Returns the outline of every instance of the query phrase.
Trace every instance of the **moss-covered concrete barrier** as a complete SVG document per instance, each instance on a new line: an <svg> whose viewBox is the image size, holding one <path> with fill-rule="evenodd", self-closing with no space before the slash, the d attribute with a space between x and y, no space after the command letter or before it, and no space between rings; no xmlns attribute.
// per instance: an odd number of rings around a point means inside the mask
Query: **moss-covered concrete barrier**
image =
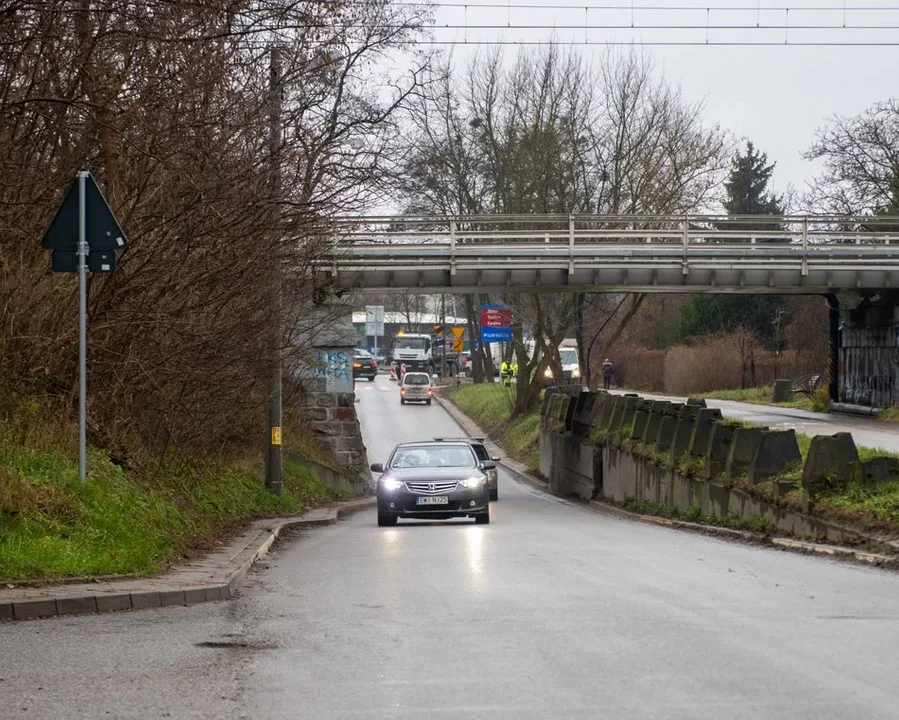
<svg viewBox="0 0 899 720"><path fill-rule="evenodd" d="M809 512L809 498L823 491L845 488L854 482L870 487L896 479L898 470L896 458L877 458L861 463L851 435L815 436L804 461L794 431L742 426L723 419L719 410L707 408L703 399L680 404L601 392L563 393L549 390L544 397L539 435L540 469L555 493L587 500L603 499L626 505L631 500L671 508L686 515L803 538L845 544L865 543L875 539L866 529L818 517Z"/></svg>

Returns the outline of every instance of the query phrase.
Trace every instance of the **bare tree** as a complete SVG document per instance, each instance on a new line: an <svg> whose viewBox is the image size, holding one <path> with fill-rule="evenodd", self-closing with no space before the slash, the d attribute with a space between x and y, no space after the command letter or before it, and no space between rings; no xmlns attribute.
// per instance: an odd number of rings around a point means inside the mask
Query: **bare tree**
<svg viewBox="0 0 899 720"><path fill-rule="evenodd" d="M405 195L416 210L457 213L667 213L698 209L708 202L721 179L725 161L725 136L717 127L707 128L701 122L702 105L688 103L655 74L652 65L644 55L609 53L599 70L590 67L577 52L552 45L537 51L521 51L511 68L506 68L501 51L478 56L460 73L448 62L424 86L429 89L417 98L411 118L417 135L406 161ZM516 412L532 409L537 397L537 376L547 365L559 371L558 343L573 331L580 308L581 319L599 325L615 303L607 298L590 297L520 295L505 297L523 323L516 335L515 352L520 371ZM532 339L537 355L527 353L527 339ZM618 315L625 323L632 312Z"/></svg>
<svg viewBox="0 0 899 720"><path fill-rule="evenodd" d="M381 171L397 130L394 118L418 83L419 62L401 79L379 76L371 62L417 34L422 14L414 8L386 3L292 3L264 0L251 4L108 0L18 2L0 21L0 148L5 164L0 187L0 310L5 331L0 340L3 374L33 383L52 395L73 398L77 341L74 320L76 289L73 277L52 277L38 241L74 171L88 167L98 179L130 238L116 273L91 278L90 297L91 439L125 457L143 446L156 453L172 445L209 451L237 447L262 434L264 393L260 382L272 361L266 334L270 325L270 269L280 261L304 277L313 260L329 248L328 215L355 209L382 189ZM283 47L283 148L265 146L270 100L268 57L273 43ZM294 320L328 289L290 278L286 311ZM280 190L270 182L274 149L282 162ZM305 349L299 347L287 360L298 363ZM288 333L283 345L294 348Z"/></svg>
<svg viewBox="0 0 899 720"><path fill-rule="evenodd" d="M806 198L806 205L815 210L839 214L889 213L899 215L899 101L892 99L877 104L855 117L833 117L828 125L818 131L816 140L805 155L806 159L824 161L823 173L811 186Z"/></svg>

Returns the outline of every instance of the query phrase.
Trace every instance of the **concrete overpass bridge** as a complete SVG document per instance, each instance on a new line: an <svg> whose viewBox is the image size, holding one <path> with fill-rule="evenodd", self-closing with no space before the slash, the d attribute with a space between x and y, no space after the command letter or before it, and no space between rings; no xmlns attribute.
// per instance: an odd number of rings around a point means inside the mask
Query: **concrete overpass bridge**
<svg viewBox="0 0 899 720"><path fill-rule="evenodd" d="M826 294L847 291L869 293L899 287L899 217L798 216L736 217L705 215L633 216L563 215L486 215L482 216L397 216L338 218L332 228L333 250L317 261L317 270L331 277L337 288L359 292L558 292L587 291L598 292Z"/></svg>

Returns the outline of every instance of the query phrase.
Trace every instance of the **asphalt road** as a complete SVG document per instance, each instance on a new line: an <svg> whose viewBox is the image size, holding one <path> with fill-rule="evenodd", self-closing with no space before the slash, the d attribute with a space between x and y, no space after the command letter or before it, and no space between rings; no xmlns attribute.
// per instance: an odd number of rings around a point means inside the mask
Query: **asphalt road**
<svg viewBox="0 0 899 720"><path fill-rule="evenodd" d="M280 544L235 602L100 616L0 624L0 717L7 718L448 718L772 719L895 718L899 715L899 576L882 571L745 545L613 518L541 493L500 474L500 495L488 527L471 522L401 523L395 528L377 528L374 509ZM394 442L459 432L439 405L400 407L396 388L381 378L359 388L360 411L372 462L382 461Z"/></svg>
<svg viewBox="0 0 899 720"><path fill-rule="evenodd" d="M809 435L829 435L839 432L848 432L852 434L857 446L863 446L899 452L899 426L872 419L840 413L818 413L796 408L764 405L732 401L708 399L706 404L712 408L719 408L725 417L769 427L774 430L791 429ZM643 397L684 403L686 398L655 394L639 393ZM622 395L630 391L612 391Z"/></svg>

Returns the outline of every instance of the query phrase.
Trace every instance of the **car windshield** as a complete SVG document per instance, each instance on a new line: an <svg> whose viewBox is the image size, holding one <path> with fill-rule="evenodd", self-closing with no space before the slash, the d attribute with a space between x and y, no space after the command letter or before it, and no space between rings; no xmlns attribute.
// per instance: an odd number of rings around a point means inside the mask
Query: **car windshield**
<svg viewBox="0 0 899 720"><path fill-rule="evenodd" d="M561 349L559 352L562 365L573 365L578 363L577 354L576 350L572 349Z"/></svg>
<svg viewBox="0 0 899 720"><path fill-rule="evenodd" d="M430 385L430 378L427 374L421 373L407 373L404 378L404 385Z"/></svg>
<svg viewBox="0 0 899 720"><path fill-rule="evenodd" d="M427 348L428 344L428 340L425 338L403 338L396 340L395 347L397 349L402 349L423 350Z"/></svg>
<svg viewBox="0 0 899 720"><path fill-rule="evenodd" d="M358 359L371 359L372 355L368 351L362 350L355 350L355 357Z"/></svg>
<svg viewBox="0 0 899 720"><path fill-rule="evenodd" d="M467 445L436 445L432 446L420 446L404 448L397 448L389 466L397 469L422 468L474 468L476 464L475 457Z"/></svg>

